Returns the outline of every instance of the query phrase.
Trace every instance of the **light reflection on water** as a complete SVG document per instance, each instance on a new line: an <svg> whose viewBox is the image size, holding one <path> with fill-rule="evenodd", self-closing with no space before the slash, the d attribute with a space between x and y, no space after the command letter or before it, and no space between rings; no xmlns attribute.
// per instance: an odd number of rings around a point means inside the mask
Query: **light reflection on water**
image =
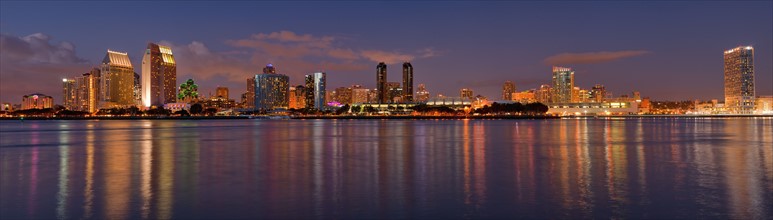
<svg viewBox="0 0 773 220"><path fill-rule="evenodd" d="M761 219L773 216L773 119L695 119L661 118L657 119L589 120L213 120L187 121L0 121L0 219L61 218L82 219L255 218L429 218L494 218L508 216L527 218L724 218Z"/></svg>

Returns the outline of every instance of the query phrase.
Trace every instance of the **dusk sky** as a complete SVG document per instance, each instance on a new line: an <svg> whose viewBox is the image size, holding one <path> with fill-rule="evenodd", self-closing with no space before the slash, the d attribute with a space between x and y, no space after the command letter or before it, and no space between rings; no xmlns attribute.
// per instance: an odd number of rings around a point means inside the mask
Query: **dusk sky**
<svg viewBox="0 0 773 220"><path fill-rule="evenodd" d="M411 61L415 69L414 84L425 84L431 95L459 96L459 88L472 88L474 93L500 100L502 83L506 80L515 81L517 91L536 88L551 81L551 64L575 68L576 86L588 89L598 83L605 85L614 96L640 91L643 96L658 100L723 99L723 51L741 45L752 45L755 49L756 96L773 96L773 1L695 2L495 2L435 2L361 2L349 1L327 2L265 2L257 3L236 1L216 2L90 2L13 2L1 1L0 6L1 60L0 71L0 102L20 103L23 95L37 92L53 96L56 104L62 101L62 77L75 77L98 65L108 49L128 52L136 72L140 74L142 53L150 41L171 46L177 60L178 84L193 77L203 94L214 93L215 86L228 86L233 100L246 90L246 78L257 73L268 63L273 63L279 72L290 76L291 85L301 84L303 75L319 70L327 72L328 90L357 83L369 88L375 88L377 62L382 61L388 64L388 81L401 82L401 61Z"/></svg>

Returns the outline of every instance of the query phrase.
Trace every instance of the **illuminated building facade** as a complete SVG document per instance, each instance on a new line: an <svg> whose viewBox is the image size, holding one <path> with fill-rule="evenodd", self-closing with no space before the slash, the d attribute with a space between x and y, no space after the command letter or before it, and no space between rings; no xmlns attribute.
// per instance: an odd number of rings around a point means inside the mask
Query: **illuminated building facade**
<svg viewBox="0 0 773 220"><path fill-rule="evenodd" d="M464 88L460 90L460 97L463 98L472 99L473 97L473 90L466 88Z"/></svg>
<svg viewBox="0 0 773 220"><path fill-rule="evenodd" d="M127 53L108 50L101 64L100 89L101 108L123 107L134 106L134 70Z"/></svg>
<svg viewBox="0 0 773 220"><path fill-rule="evenodd" d="M290 87L289 108L294 109L302 109L306 107L305 101L306 95L306 87L302 85L299 85L294 87Z"/></svg>
<svg viewBox="0 0 773 220"><path fill-rule="evenodd" d="M532 90L529 90L525 91L512 93L513 95L512 100L521 103L530 103L535 102L537 101L536 96L536 91Z"/></svg>
<svg viewBox="0 0 773 220"><path fill-rule="evenodd" d="M335 89L335 101L339 102L341 104L352 104L352 95L353 89L350 87L340 87Z"/></svg>
<svg viewBox="0 0 773 220"><path fill-rule="evenodd" d="M403 92L403 88L401 87L399 82L388 82L386 86L387 91L388 103L398 103L402 102L403 98L402 95L404 94Z"/></svg>
<svg viewBox="0 0 773 220"><path fill-rule="evenodd" d="M553 90L550 85L543 84L540 87L536 92L535 97L536 101L545 104L543 103L548 103L552 102L552 96Z"/></svg>
<svg viewBox="0 0 773 220"><path fill-rule="evenodd" d="M246 79L247 85L247 91L245 95L244 108L253 109L255 106L255 102L254 104L255 98L255 81L256 83L255 77L250 77Z"/></svg>
<svg viewBox="0 0 773 220"><path fill-rule="evenodd" d="M508 80L504 82L502 90L502 100L514 100L513 95L513 93L516 93L515 84L511 81Z"/></svg>
<svg viewBox="0 0 773 220"><path fill-rule="evenodd" d="M69 110L76 110L78 107L78 102L77 98L78 91L75 79L70 79L64 78L63 81L63 99L62 99L64 107Z"/></svg>
<svg viewBox="0 0 773 220"><path fill-rule="evenodd" d="M369 99L370 89L364 88L360 85L354 85L350 88L352 88L352 103L368 103Z"/></svg>
<svg viewBox="0 0 773 220"><path fill-rule="evenodd" d="M387 82L387 66L384 62L380 62L377 66L377 86L376 91L378 91L378 94L377 99L379 103L387 103L389 99L388 97Z"/></svg>
<svg viewBox="0 0 773 220"><path fill-rule="evenodd" d="M413 68L411 63L410 62L407 62L403 63L403 81L402 96L402 100L405 102L410 103L414 101L413 96Z"/></svg>
<svg viewBox="0 0 773 220"><path fill-rule="evenodd" d="M422 103L426 102L428 101L430 97L430 93L427 90L425 84L419 84L418 87L416 94L416 101Z"/></svg>
<svg viewBox="0 0 773 220"><path fill-rule="evenodd" d="M270 110L280 108L288 108L289 104L289 77L286 75L276 73L276 69L270 64L264 68L264 73L255 75L255 110Z"/></svg>
<svg viewBox="0 0 773 220"><path fill-rule="evenodd" d="M604 86L600 84L595 84L597 85L593 86L590 92L590 101L600 103L605 101L606 94L607 94L606 90Z"/></svg>
<svg viewBox="0 0 773 220"><path fill-rule="evenodd" d="M307 108L316 109L323 109L326 103L326 74L323 72L317 72L309 75L305 75L306 95L306 104Z"/></svg>
<svg viewBox="0 0 773 220"><path fill-rule="evenodd" d="M568 103L572 102L572 91L574 88L574 71L569 68L553 66L552 89L552 102L559 103Z"/></svg>
<svg viewBox="0 0 773 220"><path fill-rule="evenodd" d="M753 113L755 104L754 66L754 49L750 46L743 46L724 51L724 84L725 106L729 113L740 114L749 114Z"/></svg>
<svg viewBox="0 0 773 220"><path fill-rule="evenodd" d="M229 89L226 87L217 87L216 90L216 96L221 98L228 99L229 99Z"/></svg>
<svg viewBox="0 0 773 220"><path fill-rule="evenodd" d="M773 114L773 96L761 96L756 98L755 109L756 107L755 113L758 114Z"/></svg>
<svg viewBox="0 0 773 220"><path fill-rule="evenodd" d="M23 96L21 110L34 109L38 109L53 108L53 97L42 94L36 93L35 94L31 94Z"/></svg>
<svg viewBox="0 0 773 220"><path fill-rule="evenodd" d="M98 111L100 80L100 72L101 72L99 68L94 68L89 72L85 73L75 78L76 96L76 106L73 110L92 112L92 113Z"/></svg>
<svg viewBox="0 0 773 220"><path fill-rule="evenodd" d="M145 107L155 106L160 107L167 103L175 103L177 100L176 90L177 86L176 75L176 63L171 49L166 46L149 43L142 59L142 102Z"/></svg>

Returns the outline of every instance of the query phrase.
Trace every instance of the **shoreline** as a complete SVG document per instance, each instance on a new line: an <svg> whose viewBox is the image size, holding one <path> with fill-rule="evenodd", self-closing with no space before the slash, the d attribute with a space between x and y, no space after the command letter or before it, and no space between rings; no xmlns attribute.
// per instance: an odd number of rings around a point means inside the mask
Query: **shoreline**
<svg viewBox="0 0 773 220"><path fill-rule="evenodd" d="M446 120L479 119L484 120L488 119L493 120L522 120L529 119L533 120L556 119L615 119L619 118L630 119L659 118L773 118L773 115L620 115L598 116L563 116L541 115L479 115L475 116L471 115L465 116L425 116L403 115L384 115L366 116L346 115L342 116L330 115L314 115L292 116L268 116L264 115L252 116L243 115L241 116L102 116L78 117L0 117L0 121L25 120L227 120L250 119L282 119L287 120L291 119L312 120L318 119L327 120L345 119L350 120L428 120L439 119Z"/></svg>

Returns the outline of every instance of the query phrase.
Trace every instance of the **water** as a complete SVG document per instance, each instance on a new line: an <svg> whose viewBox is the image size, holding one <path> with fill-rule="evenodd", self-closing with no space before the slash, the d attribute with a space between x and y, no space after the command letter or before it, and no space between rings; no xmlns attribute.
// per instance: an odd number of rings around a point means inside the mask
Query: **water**
<svg viewBox="0 0 773 220"><path fill-rule="evenodd" d="M253 218L284 219L440 218L451 219L494 218L701 218L764 219L773 217L773 118L720 119L657 118L653 119L527 120L290 120L110 121L0 121L0 219L144 219L148 218L205 219Z"/></svg>

